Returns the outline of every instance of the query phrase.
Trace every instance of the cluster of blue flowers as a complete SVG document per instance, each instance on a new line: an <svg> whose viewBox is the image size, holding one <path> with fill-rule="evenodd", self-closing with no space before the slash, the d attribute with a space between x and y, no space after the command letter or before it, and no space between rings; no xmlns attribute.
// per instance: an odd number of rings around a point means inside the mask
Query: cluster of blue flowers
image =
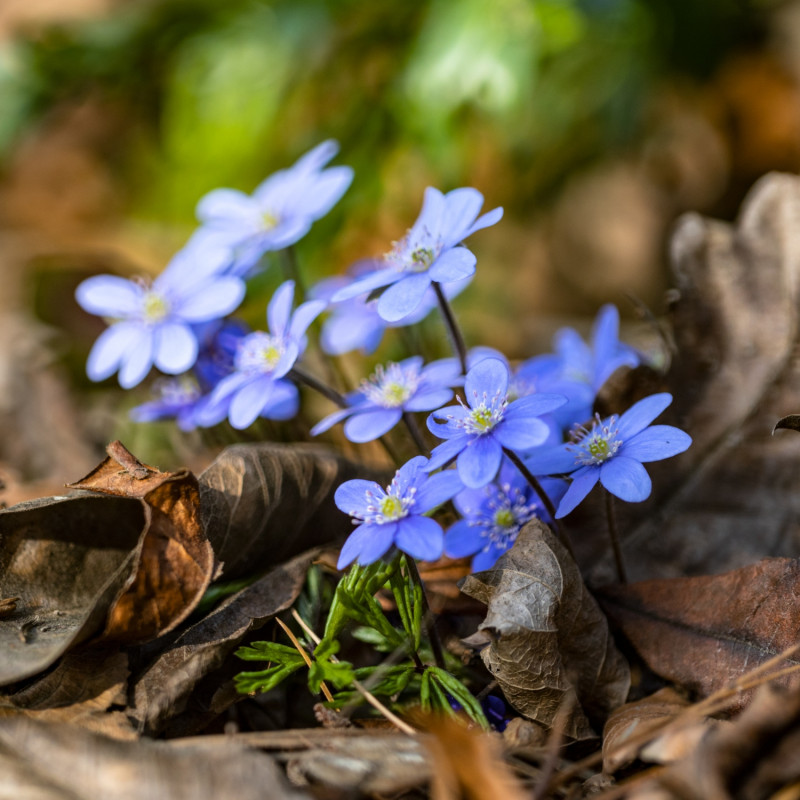
<svg viewBox="0 0 800 800"><path fill-rule="evenodd" d="M133 417L141 422L173 417L184 431L228 420L234 428L245 429L260 417L284 421L296 415L300 405L298 361L306 351L309 326L324 312L319 345L328 354L375 351L386 329L414 324L463 290L476 271L476 257L462 242L473 233L501 221L502 208L482 214L483 197L475 188L460 188L445 194L428 187L419 217L407 233L382 259L359 262L348 275L321 281L296 308L294 280L279 286L267 307L267 331L252 331L230 316L244 299L247 278L259 268L266 253L293 245L341 198L353 179L352 169L326 166L338 151L335 142L326 142L262 183L252 195L228 189L215 190L201 200L196 211L201 224L186 246L153 282L101 275L83 282L76 292L81 307L110 321L88 356L88 377L100 381L116 373L123 388L135 387L155 368L165 375L153 383L157 398L134 409ZM311 430L316 435L343 421L345 437L354 442L373 441L419 412L427 412L427 430L442 443L402 465L387 488L360 479L340 485L334 501L358 525L342 549L339 566L373 563L396 548L419 560L472 556L474 570L488 569L513 544L521 527L534 516L550 522L571 512L598 483L620 499L635 503L649 497L652 483L642 464L679 454L692 443L677 427L651 424L672 401L667 393L645 398L617 417L592 417L597 392L617 369L642 364L642 355L620 341L617 308L607 305L600 311L588 344L571 328L556 334L554 351L512 366L502 354L485 347L425 365L421 355L382 365ZM460 517L446 532L429 514L451 499Z"/></svg>

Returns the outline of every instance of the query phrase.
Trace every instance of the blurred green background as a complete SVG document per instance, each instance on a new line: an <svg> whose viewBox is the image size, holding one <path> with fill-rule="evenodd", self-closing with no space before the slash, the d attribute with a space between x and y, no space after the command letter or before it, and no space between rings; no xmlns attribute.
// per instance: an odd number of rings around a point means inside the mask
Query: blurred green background
<svg viewBox="0 0 800 800"><path fill-rule="evenodd" d="M732 219L748 187L769 169L800 171L800 3L759 0L389 0L374 4L349 0L5 0L0 9L0 252L5 286L0 308L8 316L24 309L47 327L46 361L69 376L66 393L91 394L82 372L87 351L103 324L82 314L71 299L76 283L93 272L156 273L192 232L198 197L219 185L249 190L327 137L342 144L336 162L353 166L357 178L339 205L297 247L308 279L339 273L357 258L384 253L415 219L427 184L446 190L469 184L483 191L488 207L505 206L505 220L470 241L479 259L477 281L458 302L471 343L493 344L520 358L542 348L560 320L591 317L602 302L617 302L628 319L635 313L631 295L659 316L669 279L665 249L671 224L686 209ZM119 416L113 381L78 402L93 409L92 422L77 425L90 440L103 441ZM268 278L246 312L259 324L270 283ZM0 463L21 457L0 447Z"/></svg>

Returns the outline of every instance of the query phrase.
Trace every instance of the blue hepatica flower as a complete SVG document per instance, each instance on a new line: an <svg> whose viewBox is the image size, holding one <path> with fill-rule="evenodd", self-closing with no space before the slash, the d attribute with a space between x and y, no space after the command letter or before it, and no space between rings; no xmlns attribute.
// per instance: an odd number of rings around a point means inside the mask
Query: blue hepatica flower
<svg viewBox="0 0 800 800"><path fill-rule="evenodd" d="M427 459L419 456L410 460L397 471L391 483L385 490L375 482L358 479L345 482L336 490L334 499L337 506L352 517L357 527L344 544L337 565L340 570L357 560L364 565L372 563L383 557L393 546L419 560L434 561L442 555L444 535L441 526L425 514L453 497L463 486L455 471L447 470L430 476L426 471Z"/></svg>
<svg viewBox="0 0 800 800"><path fill-rule="evenodd" d="M674 426L650 424L673 402L669 393L659 393L639 401L619 417L613 416L602 420L598 418L590 428L579 428L574 435L574 441L557 447L542 447L525 458L528 467L537 474L561 474L572 473L572 483L557 508L556 517L561 518L571 512L589 493L598 481L612 494L628 502L641 502L650 496L652 483L643 463L661 460L681 453L691 445L691 438L684 432Z"/></svg>
<svg viewBox="0 0 800 800"><path fill-rule="evenodd" d="M468 278L475 273L476 256L459 244L474 232L497 223L502 218L503 208L497 208L479 217L484 197L474 188L460 188L445 194L430 186L425 192L422 210L419 217L403 239L395 244L391 252L385 256L385 266L357 280L334 295L332 301L337 302L389 286L380 296L377 306L378 313L384 320L392 322L405 318L418 308L432 282L444 284Z"/></svg>
<svg viewBox="0 0 800 800"><path fill-rule="evenodd" d="M466 403L441 409L428 416L428 427L437 437L449 440L434 449L428 468L435 469L457 458L457 470L465 486L477 489L491 482L497 474L503 459L503 447L514 451L532 448L544 443L550 435L550 426L539 418L566 403L565 396L550 394L534 394L509 402L507 393L509 382L509 369L500 359L488 358L480 361L468 371L465 381ZM445 419L442 424L436 419Z"/></svg>
<svg viewBox="0 0 800 800"><path fill-rule="evenodd" d="M88 312L110 318L113 322L94 344L87 361L87 374L93 381L101 381L119 370L119 383L124 388L131 388L143 380L153 365L166 374L180 374L191 368L198 357L199 343L193 326L223 317L239 306L245 294L245 285L238 277L220 274L227 264L227 253L217 248L200 248L188 246L174 256L165 269L151 284L109 275L94 276L81 283L76 290L76 301Z"/></svg>
<svg viewBox="0 0 800 800"><path fill-rule="evenodd" d="M242 429L248 427L260 416L282 420L290 418L296 413L299 401L297 387L290 381L284 379L306 347L305 331L326 305L320 301L309 301L301 305L292 313L294 281L287 281L276 290L267 309L268 332L254 331L240 340L234 360L234 372L221 380L212 393L205 409L198 416L199 424L212 424L227 416L233 428Z"/></svg>
<svg viewBox="0 0 800 800"><path fill-rule="evenodd" d="M568 403L555 414L560 424L569 427L575 420L584 421L590 419L594 402L598 392L615 371L623 366L634 367L642 363L642 357L635 349L619 341L619 313L616 307L610 304L602 307L597 316L592 330L591 343L587 344L574 328L564 328L558 331L554 339L555 354L534 357L523 363L517 371L517 381L542 391L561 393L568 397Z"/></svg>
<svg viewBox="0 0 800 800"><path fill-rule="evenodd" d="M314 222L324 216L339 200L352 182L353 170L345 165L322 169L338 153L338 144L330 139L317 146L302 157L290 168L276 172L259 185L251 196L233 189L217 189L203 197L197 207L197 216L203 225L197 234L200 239L216 241L227 245L233 252L232 274L244 275L256 264L264 253L282 249L297 242L308 232Z"/></svg>
<svg viewBox="0 0 800 800"><path fill-rule="evenodd" d="M451 526L445 534L445 554L454 558L474 556L471 569L475 572L491 568L500 556L513 545L521 528L534 517L549 521L549 517L540 499L530 485L507 460L501 469L498 481L479 489L466 489L454 497L454 504L463 518ZM553 502L558 504L567 488L566 481L557 479L542 478L539 483Z"/></svg>
<svg viewBox="0 0 800 800"><path fill-rule="evenodd" d="M344 433L350 441L362 443L374 440L391 430L401 419L404 412L431 411L451 399L454 393L449 387L458 381L459 369L450 359L432 363L424 367L422 357L412 357L401 362L378 367L375 373L362 383L361 388L350 397L350 407L334 412L311 429L312 435L320 434L345 418Z"/></svg>

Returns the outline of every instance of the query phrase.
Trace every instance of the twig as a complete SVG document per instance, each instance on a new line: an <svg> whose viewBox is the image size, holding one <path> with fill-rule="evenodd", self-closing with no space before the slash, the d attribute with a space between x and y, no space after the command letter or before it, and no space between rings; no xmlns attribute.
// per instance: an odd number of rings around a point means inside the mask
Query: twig
<svg viewBox="0 0 800 800"><path fill-rule="evenodd" d="M293 633L281 619L276 617L276 620L301 655L307 666L311 669L313 662ZM333 697L326 685L324 681L320 683L320 689L328 702L333 702Z"/></svg>
<svg viewBox="0 0 800 800"><path fill-rule="evenodd" d="M354 688L363 696L366 701L402 732L410 736L415 736L417 731L398 717L384 705L359 682L354 679L353 684ZM292 615L297 622L303 629L306 634L315 644L319 644L320 639L312 629L306 623L295 609L292 609ZM335 656L331 656L331 661L335 663L339 661Z"/></svg>

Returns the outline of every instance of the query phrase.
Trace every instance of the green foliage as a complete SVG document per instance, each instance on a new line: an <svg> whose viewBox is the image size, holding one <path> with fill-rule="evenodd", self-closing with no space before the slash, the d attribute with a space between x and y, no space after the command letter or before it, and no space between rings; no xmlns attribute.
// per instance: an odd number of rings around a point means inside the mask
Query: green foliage
<svg viewBox="0 0 800 800"><path fill-rule="evenodd" d="M267 692L276 687L284 680L299 669L305 666L305 662L301 654L294 648L272 642L254 642L252 646L238 648L235 655L243 660L269 662L273 662L272 666L260 671L244 672L235 675L235 685L238 692L243 693Z"/></svg>

